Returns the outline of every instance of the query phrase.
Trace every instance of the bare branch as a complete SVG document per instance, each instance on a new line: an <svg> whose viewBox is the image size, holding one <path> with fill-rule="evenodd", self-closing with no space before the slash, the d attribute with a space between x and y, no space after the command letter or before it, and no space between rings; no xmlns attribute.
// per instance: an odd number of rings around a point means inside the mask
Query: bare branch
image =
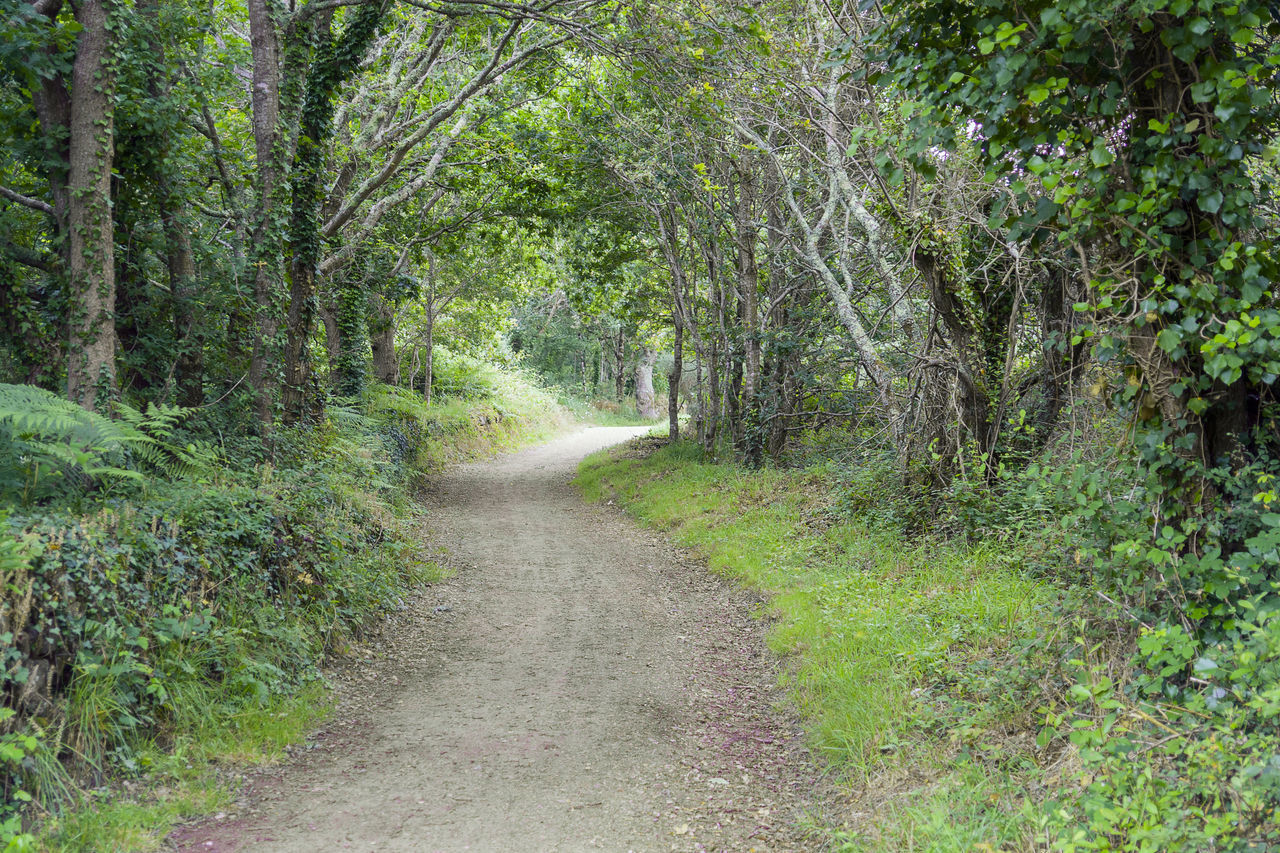
<svg viewBox="0 0 1280 853"><path fill-rule="evenodd" d="M21 205L48 215L52 217L55 213L52 206L44 201L23 195L0 185L0 196Z"/></svg>

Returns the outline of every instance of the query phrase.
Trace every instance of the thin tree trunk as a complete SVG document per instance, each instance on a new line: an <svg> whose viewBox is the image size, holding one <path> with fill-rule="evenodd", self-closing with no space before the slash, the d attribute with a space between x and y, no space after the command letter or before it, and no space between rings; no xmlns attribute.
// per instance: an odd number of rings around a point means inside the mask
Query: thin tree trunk
<svg viewBox="0 0 1280 853"><path fill-rule="evenodd" d="M760 345L758 311L758 297L759 275L755 252L757 235L755 224L752 219L749 193L752 187L749 176L744 174L741 179L735 228L737 284L740 299L743 340L743 358L741 364L741 397L743 413L749 413L757 407L756 394L759 382L760 364Z"/></svg>
<svg viewBox="0 0 1280 853"><path fill-rule="evenodd" d="M180 405L193 407L204 403L204 382L203 335L195 314L195 265L189 236L172 207L172 196L162 190L166 198L161 208L165 239L174 332L179 345L179 351L175 368L176 397Z"/></svg>
<svg viewBox="0 0 1280 853"><path fill-rule="evenodd" d="M326 331L326 346L330 375L330 386L332 387L338 374L340 357L342 344L341 339L341 332L337 322L336 307L330 304L320 303L318 310Z"/></svg>
<svg viewBox="0 0 1280 853"><path fill-rule="evenodd" d="M735 355L730 361L727 372L727 387L725 395L726 415L730 435L735 447L741 451L744 441L742 390L743 380L743 360Z"/></svg>
<svg viewBox="0 0 1280 853"><path fill-rule="evenodd" d="M620 327L614 338L613 345L615 391L615 398L620 405L623 401L625 390L625 331Z"/></svg>
<svg viewBox="0 0 1280 853"><path fill-rule="evenodd" d="M600 353L598 367L598 376L596 386L596 395L604 394L610 383L610 366L608 352L611 345L608 336L602 336L600 343Z"/></svg>
<svg viewBox="0 0 1280 853"><path fill-rule="evenodd" d="M720 337L713 332L710 337L707 365L707 408L704 427L703 442L704 452L714 455L720 430L721 411L720 382Z"/></svg>
<svg viewBox="0 0 1280 853"><path fill-rule="evenodd" d="M683 374L683 324L677 309L673 315L674 327L673 360L671 373L669 375L668 404L669 430L669 440L673 443L679 440L679 403L680 387Z"/></svg>
<svg viewBox="0 0 1280 853"><path fill-rule="evenodd" d="M435 320L434 307L429 305L427 313L425 354L423 359L424 379L423 389L425 403L429 406L432 401L433 363L433 345Z"/></svg>
<svg viewBox="0 0 1280 853"><path fill-rule="evenodd" d="M73 66L70 112L69 229L69 290L71 313L70 344L68 354L68 397L88 409L97 407L99 390L114 392L116 336L114 318L116 296L113 224L111 206L111 171L114 152L114 71L110 63L113 37L108 18L113 9L106 0L83 0L76 9L76 19L82 28L76 42L76 55Z"/></svg>
<svg viewBox="0 0 1280 853"><path fill-rule="evenodd" d="M64 265L69 261L70 242L68 235L70 208L70 194L67 182L70 158L71 92L63 75L59 73L41 78L40 86L32 90L32 102L45 140L49 140L51 168L48 173L59 247ZM36 12L46 17L53 26L62 7L62 0L37 0L33 5ZM60 49L51 38L46 53L52 67L56 67Z"/></svg>
<svg viewBox="0 0 1280 853"><path fill-rule="evenodd" d="M704 363L701 350L695 345L695 384L697 403L694 425L694 432L697 442L705 448L707 420L706 414L707 406L705 395L703 367Z"/></svg>

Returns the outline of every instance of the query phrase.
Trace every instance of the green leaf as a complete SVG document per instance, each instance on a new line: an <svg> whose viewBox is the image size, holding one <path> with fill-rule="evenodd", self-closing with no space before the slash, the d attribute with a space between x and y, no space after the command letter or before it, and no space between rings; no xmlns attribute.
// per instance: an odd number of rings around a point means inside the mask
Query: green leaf
<svg viewBox="0 0 1280 853"><path fill-rule="evenodd" d="M1224 197L1220 190L1215 189L1205 193L1201 193L1197 199L1197 203L1200 209L1210 214L1215 214L1220 210Z"/></svg>

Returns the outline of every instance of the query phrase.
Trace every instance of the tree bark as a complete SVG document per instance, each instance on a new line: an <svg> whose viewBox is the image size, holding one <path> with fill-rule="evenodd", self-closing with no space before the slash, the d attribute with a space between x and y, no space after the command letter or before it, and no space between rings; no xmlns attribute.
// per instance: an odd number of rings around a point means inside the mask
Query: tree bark
<svg viewBox="0 0 1280 853"><path fill-rule="evenodd" d="M625 390L625 333L621 326L613 338L612 345L614 363L615 399L620 405L623 401Z"/></svg>
<svg viewBox="0 0 1280 853"><path fill-rule="evenodd" d="M637 411L641 419L652 420L658 418L658 411L656 406L653 383L653 371L657 358L657 352L655 348L646 345L642 348L642 353L636 364L636 391Z"/></svg>
<svg viewBox="0 0 1280 853"><path fill-rule="evenodd" d="M99 390L115 391L115 277L114 236L111 205L111 170L114 151L114 116L112 104L115 80L110 58L114 40L107 21L113 9L107 0L84 0L77 8L76 18L82 29L77 39L72 75L69 132L69 289L71 322L68 358L68 398L91 410L97 408Z"/></svg>
<svg viewBox="0 0 1280 853"><path fill-rule="evenodd" d="M598 377L596 387L596 394L601 394L608 393L604 390L609 387L611 380L609 353L611 346L610 336L605 335L600 338L600 354L598 366Z"/></svg>
<svg viewBox="0 0 1280 853"><path fill-rule="evenodd" d="M252 120L256 157L257 211L251 243L254 248L254 292L255 314L249 380L255 396L254 405L255 414L264 429L269 429L273 419L274 376L268 365L278 329L275 300L280 274L279 242L274 235L276 213L281 207L279 197L285 162L280 124L280 54L278 30L268 0L247 0L252 58Z"/></svg>
<svg viewBox="0 0 1280 853"><path fill-rule="evenodd" d="M668 404L669 430L669 440L673 443L679 440L679 403L680 386L683 374L683 324L677 310L673 315L674 327L673 360L671 373L669 375Z"/></svg>
<svg viewBox="0 0 1280 853"><path fill-rule="evenodd" d="M60 254L65 268L69 258L70 242L67 235L70 212L70 194L68 184L70 153L71 94L67 82L60 73L41 79L41 86L32 91L32 102L45 139L49 141L52 166L48 175ZM33 4L37 13L45 16L52 26L62 7L62 0L38 0ZM60 48L52 44L46 49L49 56L56 56Z"/></svg>
<svg viewBox="0 0 1280 853"><path fill-rule="evenodd" d="M317 308L326 331L326 352L329 364L330 378L330 386L336 380L341 349L341 333L337 323L336 312L336 306L322 302Z"/></svg>
<svg viewBox="0 0 1280 853"><path fill-rule="evenodd" d="M743 335L742 385L741 390L742 409L746 417L757 407L755 399L759 382L760 364L760 346L758 310L759 275L755 252L757 232L752 214L750 176L740 172L739 196L735 220L735 240L737 281L740 300Z"/></svg>
<svg viewBox="0 0 1280 853"><path fill-rule="evenodd" d="M425 404L429 406L432 401L433 363L433 345L435 316L430 305L427 313L425 354L423 360L424 377L423 388Z"/></svg>
<svg viewBox="0 0 1280 853"><path fill-rule="evenodd" d="M373 308L370 325L370 339L375 379L390 385L397 385L399 381L399 363L395 347L396 326L394 305L379 294L374 294L370 300Z"/></svg>

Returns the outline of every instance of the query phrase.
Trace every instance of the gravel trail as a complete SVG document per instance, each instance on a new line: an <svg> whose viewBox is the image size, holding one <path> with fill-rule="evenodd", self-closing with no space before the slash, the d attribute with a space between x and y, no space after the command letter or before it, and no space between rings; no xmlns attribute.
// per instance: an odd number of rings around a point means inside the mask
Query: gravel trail
<svg viewBox="0 0 1280 853"><path fill-rule="evenodd" d="M335 718L284 766L249 776L235 810L173 833L170 848L186 851L394 850L399 851L771 851L819 849L795 834L794 821L814 806L815 775L777 686L776 661L765 651L759 599L712 575L656 535L640 529L613 506L586 506L570 480L586 454L646 432L636 428L592 428L519 453L454 469L434 480L426 524L456 574L430 588L389 621L379 641L338 673L339 703Z"/></svg>

